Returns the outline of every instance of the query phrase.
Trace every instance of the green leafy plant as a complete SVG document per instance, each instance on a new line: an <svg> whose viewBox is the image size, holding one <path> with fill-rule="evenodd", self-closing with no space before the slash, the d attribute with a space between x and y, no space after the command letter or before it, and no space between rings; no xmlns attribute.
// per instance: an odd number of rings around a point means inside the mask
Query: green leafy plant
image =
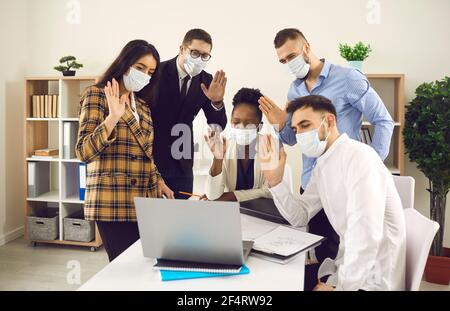
<svg viewBox="0 0 450 311"><path fill-rule="evenodd" d="M450 185L450 77L446 77L442 80L429 83L424 83L417 87L415 92L416 96L407 107L407 111L405 115L405 126L403 132L406 151L411 161L415 161L418 167L429 180L430 206L430 218L439 223L440 228L433 242L431 252L433 256L443 256L443 242L445 219L446 197L449 191Z"/></svg>
<svg viewBox="0 0 450 311"><path fill-rule="evenodd" d="M76 57L72 56L63 56L59 61L61 65L55 66L54 69L61 72L66 71L68 71L72 69L78 69L83 67L84 66L76 61Z"/></svg>
<svg viewBox="0 0 450 311"><path fill-rule="evenodd" d="M353 48L347 44L339 44L339 48L340 54L342 57L348 61L362 61L366 59L369 55L369 54L372 50L369 43L369 45L366 45L361 41L357 43L356 44Z"/></svg>

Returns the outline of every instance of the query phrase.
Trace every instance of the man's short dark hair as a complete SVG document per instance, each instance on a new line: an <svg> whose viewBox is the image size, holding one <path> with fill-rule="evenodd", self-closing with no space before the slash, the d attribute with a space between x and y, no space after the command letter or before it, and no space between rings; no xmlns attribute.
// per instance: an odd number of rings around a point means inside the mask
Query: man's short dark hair
<svg viewBox="0 0 450 311"><path fill-rule="evenodd" d="M295 28L285 28L287 29L280 30L276 35L274 41L275 48L278 48L285 44L287 40L291 40L302 39L306 42L307 42L306 38L301 31Z"/></svg>
<svg viewBox="0 0 450 311"><path fill-rule="evenodd" d="M200 40L205 42L211 45L212 48L212 39L209 33L204 30L200 29L190 29L185 35L183 41L183 45L187 45L191 44L193 40Z"/></svg>
<svg viewBox="0 0 450 311"><path fill-rule="evenodd" d="M323 96L319 95L310 95L308 96L300 97L293 100L289 103L287 108L287 112L292 114L296 111L303 108L311 108L315 111L319 111L332 113L336 118L337 116L336 109L332 103L329 99Z"/></svg>
<svg viewBox="0 0 450 311"><path fill-rule="evenodd" d="M234 96L232 102L233 107L233 111L236 106L243 104L251 105L254 109L257 117L261 122L262 118L262 113L260 109L259 110L259 105L258 100L263 96L259 89L247 88L241 88Z"/></svg>

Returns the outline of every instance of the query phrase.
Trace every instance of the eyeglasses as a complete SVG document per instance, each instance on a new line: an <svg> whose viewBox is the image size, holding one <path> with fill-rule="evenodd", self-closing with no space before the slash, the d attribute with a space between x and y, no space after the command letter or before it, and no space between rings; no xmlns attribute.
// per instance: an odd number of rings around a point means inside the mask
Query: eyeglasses
<svg viewBox="0 0 450 311"><path fill-rule="evenodd" d="M191 52L189 52L191 57L194 59L201 57L201 60L206 62L210 60L211 56L209 53L203 53L203 54L199 52L200 51L193 49L188 48L190 47L185 47Z"/></svg>

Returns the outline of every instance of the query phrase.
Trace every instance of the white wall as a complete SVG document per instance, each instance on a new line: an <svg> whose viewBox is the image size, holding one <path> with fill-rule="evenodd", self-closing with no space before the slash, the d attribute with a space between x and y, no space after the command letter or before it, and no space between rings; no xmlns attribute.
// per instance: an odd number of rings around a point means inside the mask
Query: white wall
<svg viewBox="0 0 450 311"><path fill-rule="evenodd" d="M23 0L13 1L2 1L0 3L0 40L1 44L0 71L0 245L20 236L23 231L24 197L25 193L23 187L24 165L23 160L23 111L24 87L23 78L26 73L28 50L28 44L27 1Z"/></svg>
<svg viewBox="0 0 450 311"><path fill-rule="evenodd" d="M379 0L303 1L299 0L257 1L205 1L83 0L76 1L56 0L0 0L2 16L1 43L2 74L7 78L0 86L2 91L0 111L1 128L0 137L1 167L0 190L0 236L21 225L16 209L23 204L22 177L25 173L20 146L11 146L12 137L23 137L22 125L23 105L23 75L56 75L52 69L61 55L74 54L85 66L78 75L100 74L128 40L142 38L155 44L164 60L176 55L182 37L187 30L194 27L201 27L210 32L214 40L213 56L207 69L212 72L219 68L226 70L229 80L226 98L228 103L235 92L242 86L257 87L280 104L284 104L290 79L283 67L278 64L272 42L276 31L285 27L298 27L304 32L317 55L339 64L346 64L337 51L338 42L368 41L375 49L365 63L364 70L369 73L404 73L406 77L407 100L411 100L416 86L422 82L439 79L450 72L448 29L450 25L450 0ZM427 181L412 163L406 163L406 173L416 178L416 208L428 216L428 195L425 189ZM80 24L70 24L71 11L66 5L77 1L81 6ZM297 148L288 148L289 162L295 171L300 171L301 167ZM380 24L368 23L368 15L375 11L367 7L372 3L380 3ZM446 245L450 245L450 228L446 235ZM5 213L10 215L5 226L3 219ZM296 177L295 188L300 184Z"/></svg>

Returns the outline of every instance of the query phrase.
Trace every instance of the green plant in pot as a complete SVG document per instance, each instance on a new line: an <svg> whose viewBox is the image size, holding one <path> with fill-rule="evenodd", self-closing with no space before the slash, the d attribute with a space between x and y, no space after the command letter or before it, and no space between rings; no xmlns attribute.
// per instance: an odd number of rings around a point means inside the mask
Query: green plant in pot
<svg viewBox="0 0 450 311"><path fill-rule="evenodd" d="M363 61L367 58L372 50L370 44L366 45L361 41L357 43L352 47L347 44L339 44L339 51L341 56L348 61L350 66L359 70L362 71L362 65Z"/></svg>
<svg viewBox="0 0 450 311"><path fill-rule="evenodd" d="M434 283L449 284L450 280L450 249L443 247L446 201L450 186L450 77L446 77L442 80L429 83L424 83L417 87L415 97L407 108L405 116L405 126L403 131L405 147L411 161L415 161L418 167L429 180L430 206L430 218L439 223L440 228L435 237L427 263L425 271L426 280Z"/></svg>
<svg viewBox="0 0 450 311"><path fill-rule="evenodd" d="M59 61L61 65L55 66L54 69L58 71L62 72L63 76L75 76L76 71L70 69L78 69L83 67L84 66L76 61L76 57L72 56L63 56Z"/></svg>

